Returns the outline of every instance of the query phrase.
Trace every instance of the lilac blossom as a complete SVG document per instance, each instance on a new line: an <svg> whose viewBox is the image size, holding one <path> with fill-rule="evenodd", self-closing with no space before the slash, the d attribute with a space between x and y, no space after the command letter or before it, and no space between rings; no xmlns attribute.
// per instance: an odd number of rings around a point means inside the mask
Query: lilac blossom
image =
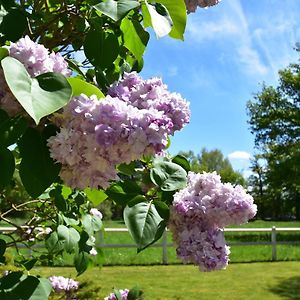
<svg viewBox="0 0 300 300"><path fill-rule="evenodd" d="M100 218L101 220L103 216L102 214L99 210L95 208L91 208L89 212L92 216L95 216Z"/></svg>
<svg viewBox="0 0 300 300"><path fill-rule="evenodd" d="M219 175L215 172L198 174L189 171L188 178L188 184L186 188L181 190L174 195L173 205L178 213L179 214L195 219L203 220L212 226L217 227L224 227L231 224L241 224L246 222L255 216L257 209L256 205L253 202L253 197L246 193L244 188L238 185L234 187L229 183L223 184Z"/></svg>
<svg viewBox="0 0 300 300"><path fill-rule="evenodd" d="M51 283L52 287L57 293L64 292L69 292L76 291L79 287L79 282L76 281L70 278L66 278L62 276L52 276L48 278Z"/></svg>
<svg viewBox="0 0 300 300"><path fill-rule="evenodd" d="M89 252L90 255L92 256L96 256L98 254L97 250L93 247L92 248Z"/></svg>
<svg viewBox="0 0 300 300"><path fill-rule="evenodd" d="M187 10L188 13L195 12L197 8L198 7L205 8L216 5L222 0L185 0L185 2Z"/></svg>
<svg viewBox="0 0 300 300"><path fill-rule="evenodd" d="M172 124L167 116L163 112L153 108L145 109L140 109L129 104L119 99L108 96L100 101L95 97L88 97L83 94L73 98L69 104L64 108L62 114L56 114L52 120L55 124L61 127L60 132L55 136L49 138L48 143L50 150L51 157L62 164L62 168L59 176L71 187L83 188L87 187L96 188L100 187L107 188L112 180L118 180L116 168L117 164L126 163L139 159L144 155L152 155L156 153L160 153L166 146L168 142L167 138L167 134Z"/></svg>
<svg viewBox="0 0 300 300"><path fill-rule="evenodd" d="M153 78L145 80L138 76L136 72L125 73L123 79L122 79L111 86L108 91L108 94L114 97L117 97L125 102L129 103L131 105L140 109L154 109L164 113L164 114L169 120L170 126L168 126L168 134L173 135L175 131L180 130L188 123L189 123L190 117L189 103L181 97L181 95L177 93L170 93L165 85L160 78Z"/></svg>
<svg viewBox="0 0 300 300"><path fill-rule="evenodd" d="M247 194L243 187L239 186L234 187L228 183L223 184L219 175L214 172L198 174L189 171L187 187L174 194L174 200L171 209L171 215L169 227L173 234L173 237L177 245L177 254L184 262L192 262L199 265L200 269L209 271L226 267L228 261L229 249L225 244L222 228L231 224L241 224L246 222L255 216L257 208L253 202L253 198Z"/></svg>
<svg viewBox="0 0 300 300"><path fill-rule="evenodd" d="M51 72L55 72L60 73L66 76L70 76L72 72L68 67L67 63L61 55L60 53L49 53L49 50L42 45L34 42L27 36L26 36L15 43L13 43L8 47L9 55L10 56L20 61L24 65L30 76L34 77L44 73ZM24 112L23 108L11 92L5 80L4 75L2 69L0 72L0 108L4 110L11 116Z"/></svg>
<svg viewBox="0 0 300 300"><path fill-rule="evenodd" d="M14 58L20 61L24 65L28 72L33 78L41 74L49 72L55 72L60 73L66 76L71 76L71 71L66 62L60 53L49 53L49 50L42 45L38 44L33 41L27 36L26 36L15 43L11 43L9 50L9 55Z"/></svg>
<svg viewBox="0 0 300 300"><path fill-rule="evenodd" d="M120 296L121 294L121 299L123 300L127 300L128 298L129 289L125 289L123 290L119 290ZM111 293L110 295L104 298L104 300L117 300L117 298L114 293Z"/></svg>

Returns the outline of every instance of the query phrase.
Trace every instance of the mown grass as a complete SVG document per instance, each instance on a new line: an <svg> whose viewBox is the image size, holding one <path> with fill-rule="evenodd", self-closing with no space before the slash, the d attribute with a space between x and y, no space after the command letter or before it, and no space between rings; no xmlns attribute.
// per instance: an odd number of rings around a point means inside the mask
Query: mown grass
<svg viewBox="0 0 300 300"><path fill-rule="evenodd" d="M300 262L278 262L274 263L258 263L232 264L225 270L207 273L203 273L198 271L197 267L180 265L166 266L157 266L103 267L101 270L94 268L75 279L81 282L81 288L78 293L79 300L90 300L103 299L106 295L110 293L113 287L120 288L132 287L137 285L145 292L145 300L212 300L216 299L221 300L269 300L286 299L293 300L300 299ZM77 275L72 268L40 268L32 271L43 276L60 275L73 278Z"/></svg>
<svg viewBox="0 0 300 300"><path fill-rule="evenodd" d="M134 248L104 248L103 251L106 265L120 265L143 264L162 264L162 248L149 248L138 254ZM233 245L231 248L231 262L272 261L272 250L270 245L240 246ZM252 232L248 233L244 232L225 232L225 238L228 243L245 242L271 242L271 232ZM277 245L277 260L300 260L300 245ZM300 227L300 222L298 221L287 222L281 221L277 222L271 221L264 221L258 220L239 226L246 228L271 228L272 226L281 227ZM102 238L101 244L134 244L130 236L127 232L106 232ZM300 232L277 232L277 241L300 241ZM174 247L168 247L168 263L172 264L181 262L176 258L176 252ZM113 220L108 223L105 223L105 227L122 227L122 222L118 222L116 226ZM170 233L168 233L168 243L172 243L172 238ZM157 242L161 244L161 240Z"/></svg>
<svg viewBox="0 0 300 300"><path fill-rule="evenodd" d="M102 248L104 256L103 265L151 265L162 264L162 248L157 248L151 247L137 254L133 241L128 232L107 232L102 236L97 238L97 244L132 244L133 248ZM232 245L230 259L232 263L243 262L268 261L272 261L272 250L270 245L240 246ZM259 232L225 232L225 238L228 243L245 242L271 242L271 233ZM300 260L300 244L296 245L277 245L277 260L281 261L296 260ZM269 228L273 226L280 227L300 227L300 222L284 222L262 221L253 221L240 227L267 227ZM300 241L300 232L277 232L277 241ZM176 256L176 251L174 247L168 247L167 255L169 264L177 264L181 263ZM62 259L58 258L55 264L59 266L73 266L73 257L69 255L65 255ZM104 224L106 228L126 227L122 221L106 221ZM172 243L172 236L168 232L168 243ZM158 244L162 242L159 240Z"/></svg>

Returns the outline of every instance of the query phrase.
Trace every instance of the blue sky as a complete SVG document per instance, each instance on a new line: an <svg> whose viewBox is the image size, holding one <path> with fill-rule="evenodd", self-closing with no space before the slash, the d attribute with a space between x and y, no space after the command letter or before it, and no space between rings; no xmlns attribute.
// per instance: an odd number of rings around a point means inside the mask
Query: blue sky
<svg viewBox="0 0 300 300"><path fill-rule="evenodd" d="M173 137L170 152L174 154L181 150L192 150L198 154L203 146L210 150L217 148L221 150L225 156L229 157L235 168L246 173L249 163L249 157L255 153L254 146L254 138L250 132L247 122L246 107L246 102L253 98L253 94L259 91L262 81L271 86L277 84L277 71L298 59L297 53L293 48L296 42L300 42L300 0L223 0L219 5L206 9L199 9L193 14L189 14L184 43L167 37L157 40L153 34L145 55L145 63L142 75L145 79L154 76L161 76L171 91L178 92L189 101L192 113L191 123Z"/></svg>

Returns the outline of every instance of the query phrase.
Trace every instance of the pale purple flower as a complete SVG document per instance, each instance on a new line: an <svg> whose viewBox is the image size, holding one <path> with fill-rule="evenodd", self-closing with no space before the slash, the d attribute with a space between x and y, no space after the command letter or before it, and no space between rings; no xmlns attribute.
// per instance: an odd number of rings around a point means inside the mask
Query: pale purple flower
<svg viewBox="0 0 300 300"><path fill-rule="evenodd" d="M101 220L103 216L102 214L99 210L95 208L91 208L89 212L92 216L95 216L100 218Z"/></svg>
<svg viewBox="0 0 300 300"><path fill-rule="evenodd" d="M57 72L67 76L71 76L71 71L68 67L66 62L60 53L53 53L49 54L49 50L42 45L34 42L27 36L26 36L15 43L11 43L9 50L9 55L14 58L20 61L25 67L30 75L34 77L41 74L49 72Z"/></svg>
<svg viewBox="0 0 300 300"><path fill-rule="evenodd" d="M129 289L125 289L123 290L119 290L120 295L121 293L122 300L127 300L128 298ZM110 295L104 298L104 300L117 300L117 299L114 293L111 293Z"/></svg>
<svg viewBox="0 0 300 300"><path fill-rule="evenodd" d="M62 164L60 175L67 185L72 187L83 188L87 187L96 188L100 187L107 188L112 180L118 180L116 165L123 163L130 163L131 161L141 159L143 155L152 155L160 152L165 149L168 143L168 139L167 135L173 125L163 111L158 110L151 107L147 109L141 109L119 99L108 96L100 101L95 97L88 97L83 95L73 98L69 104L64 108L62 114L57 114L51 119L56 125L61 127L60 132L55 136L50 137L48 141L51 157Z"/></svg>
<svg viewBox="0 0 300 300"><path fill-rule="evenodd" d="M229 248L225 244L222 228L227 225L244 223L255 216L257 209L252 197L248 195L243 187L239 186L233 187L230 183L223 184L219 175L214 172L198 174L189 171L187 187L174 194L174 200L172 204L169 227L173 234L173 238L177 245L177 256L186 262L191 262L199 266L201 270L208 271L224 268L228 263Z"/></svg>
<svg viewBox="0 0 300 300"><path fill-rule="evenodd" d="M33 77L35 77L41 74L49 72L55 72L60 73L66 76L70 76L72 72L68 69L68 65L60 53L55 53L53 52L49 54L49 50L42 45L34 42L27 36L26 36L15 43L11 43L11 44L8 48L10 56L20 61L25 67L29 74ZM21 113L25 113L23 108L11 92L5 80L4 75L2 70L0 70L0 109L4 110L11 116Z"/></svg>
<svg viewBox="0 0 300 300"><path fill-rule="evenodd" d="M131 105L140 109L154 109L162 112L165 116L165 122L168 122L167 129L168 129L167 133L173 135L175 131L181 130L188 122L189 124L190 116L189 103L177 93L170 93L167 88L167 85L163 84L162 80L156 77L146 80L144 80L138 76L136 72L125 73L123 79L113 84L108 90L108 94L114 97L117 97L125 102L129 103Z"/></svg>
<svg viewBox="0 0 300 300"><path fill-rule="evenodd" d="M70 278L66 278L62 276L52 276L48 278L51 284L53 289L58 293L63 292L67 292L76 291L79 287L79 282L74 280Z"/></svg>
<svg viewBox="0 0 300 300"><path fill-rule="evenodd" d="M90 255L95 256L98 254L97 250L93 247L89 252Z"/></svg>
<svg viewBox="0 0 300 300"><path fill-rule="evenodd" d="M216 5L222 0L185 0L185 2L187 10L188 13L195 12L197 8L198 7L205 8Z"/></svg>

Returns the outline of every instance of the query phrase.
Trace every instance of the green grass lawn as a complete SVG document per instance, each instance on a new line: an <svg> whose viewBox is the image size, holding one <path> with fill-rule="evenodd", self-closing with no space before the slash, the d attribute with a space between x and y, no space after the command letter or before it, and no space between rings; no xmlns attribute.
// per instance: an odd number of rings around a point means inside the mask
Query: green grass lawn
<svg viewBox="0 0 300 300"><path fill-rule="evenodd" d="M145 300L247 300L271 300L282 299L293 300L300 299L300 262L276 262L272 263L256 263L230 264L226 270L206 273L200 272L197 267L193 266L176 265L170 266L157 266L103 267L101 270L94 268L75 279L80 281L82 287L78 293L79 299L86 300L100 300L110 293L113 287L124 289L125 288L137 285L145 292ZM58 275L62 275L68 277L75 277L76 274L73 268L40 268L32 271L43 276Z"/></svg>
<svg viewBox="0 0 300 300"><path fill-rule="evenodd" d="M104 248L103 250L105 257L105 264L110 265L152 264L160 264L162 261L162 248L149 248L138 254L136 254L136 248ZM231 262L271 261L272 257L272 251L271 246L267 245L243 246L233 246L231 248ZM242 242L267 242L271 241L271 232L226 232L225 236L227 243ZM277 245L277 260L300 260L300 245ZM127 232L106 232L102 238L102 242L105 244L134 244L130 236ZM252 228L271 228L272 226L281 227L300 227L300 222L284 222L264 221L259 220L239 226L241 227ZM277 232L277 241L300 241L300 232ZM176 257L175 247L168 247L168 263L179 263L179 261ZM104 222L105 227L122 227L122 222L110 221L108 223ZM168 243L172 243L172 238L170 233L168 233Z"/></svg>
<svg viewBox="0 0 300 300"><path fill-rule="evenodd" d="M104 265L149 265L162 264L162 248L157 248L151 247L138 254L136 252L136 247L130 248L102 248L104 255ZM230 258L232 263L241 262L271 261L272 257L272 250L270 245L240 246L232 245ZM269 242L271 239L271 233L261 232L225 232L225 238L228 243L243 242ZM106 232L102 237L98 237L97 243L110 244L134 244L128 232ZM277 258L279 261L300 260L300 244L296 245L277 245ZM300 227L300 222L283 222L261 221L254 221L242 226L245 227L270 227L274 226L279 227ZM300 232L277 232L277 241L300 241ZM174 247L168 247L168 264L179 264L180 262L176 257L176 251ZM58 258L55 265L64 266L71 266L73 262L71 255L65 255L63 260ZM105 221L104 225L107 228L125 227L123 221ZM168 232L168 243L172 243L172 236Z"/></svg>

